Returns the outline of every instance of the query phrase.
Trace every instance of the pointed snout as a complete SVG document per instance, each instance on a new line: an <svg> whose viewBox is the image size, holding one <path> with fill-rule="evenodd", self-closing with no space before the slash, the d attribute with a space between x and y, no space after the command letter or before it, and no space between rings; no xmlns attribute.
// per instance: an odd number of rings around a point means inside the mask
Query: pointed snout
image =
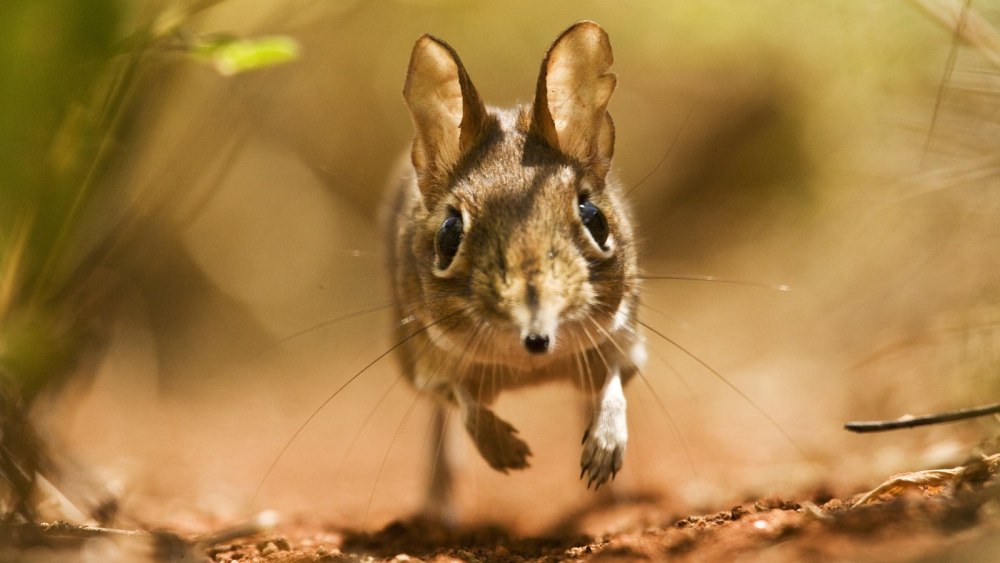
<svg viewBox="0 0 1000 563"><path fill-rule="evenodd" d="M500 281L496 293L500 295L499 307L516 330L521 349L528 355L538 356L550 354L557 348L563 316L573 294L575 283L564 274L569 267L557 260L554 251L548 250L553 244L528 243L533 239L528 239L521 244L508 247L505 263L511 265L507 272L507 276Z"/></svg>

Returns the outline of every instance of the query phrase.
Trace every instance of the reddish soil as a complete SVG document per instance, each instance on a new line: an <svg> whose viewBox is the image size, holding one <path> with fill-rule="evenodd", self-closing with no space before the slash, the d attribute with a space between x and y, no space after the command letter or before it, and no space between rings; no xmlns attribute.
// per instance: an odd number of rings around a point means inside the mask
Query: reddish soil
<svg viewBox="0 0 1000 563"><path fill-rule="evenodd" d="M797 500L769 497L707 515L665 518L655 499L622 500L580 511L549 532L531 537L519 537L496 525L450 530L418 520L396 521L373 533L363 533L306 522L287 522L259 535L224 530L212 535L219 540L185 538L169 532L128 532L61 525L40 526L11 537L21 540L20 551L0 551L1 560L94 560L94 538L111 538L118 548L95 552L126 561L141 553L159 561L329 562L336 561L616 561L647 560L710 561L805 561L826 560L859 561L995 560L1000 554L1000 491L996 479L1000 456L993 456L956 469L919 472L894 477L866 495L858 494L849 499L823 498L821 493ZM610 521L633 522L613 533L592 537L572 531L584 520L603 516Z"/></svg>
<svg viewBox="0 0 1000 563"><path fill-rule="evenodd" d="M696 515L597 537L588 537L566 532L527 538L514 537L499 528L487 527L451 532L415 521L396 522L373 534L319 529L307 526L287 526L278 534L244 542L212 546L207 553L216 561L258 561L269 562L312 561L591 561L662 560L701 561L912 560L953 556L956 560L1000 554L1000 544L995 539L999 526L996 484L983 485L931 486L852 508L849 500L832 499L818 505L810 501L794 502L772 497L708 515ZM642 512L652 510L647 504L628 507L637 521L642 519Z"/></svg>

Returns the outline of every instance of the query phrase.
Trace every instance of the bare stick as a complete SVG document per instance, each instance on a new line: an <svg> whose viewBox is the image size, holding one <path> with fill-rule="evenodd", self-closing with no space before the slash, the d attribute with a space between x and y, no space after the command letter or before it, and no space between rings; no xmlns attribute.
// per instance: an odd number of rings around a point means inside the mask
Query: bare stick
<svg viewBox="0 0 1000 563"><path fill-rule="evenodd" d="M883 421L862 421L845 423L844 428L850 431L860 433L879 432L958 421L983 416L1000 413L1000 402L990 405L921 416L914 416L906 415L895 420Z"/></svg>

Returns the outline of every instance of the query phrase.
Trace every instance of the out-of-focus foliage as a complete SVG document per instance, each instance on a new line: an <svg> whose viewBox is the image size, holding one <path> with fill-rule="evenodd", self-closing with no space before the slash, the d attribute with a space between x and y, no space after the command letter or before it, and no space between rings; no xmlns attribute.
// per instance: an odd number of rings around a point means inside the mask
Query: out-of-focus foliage
<svg viewBox="0 0 1000 563"><path fill-rule="evenodd" d="M68 283L83 256L76 253L82 242L75 227L104 189L101 181L113 143L112 133L124 85L120 74L105 71L121 39L124 4L115 0L36 2L29 0L11 0L0 5L0 36L4 37L0 58L0 195L0 361L6 376L17 378L30 390L39 385L72 355L80 327L77 321L58 318L68 311L58 309L57 302L73 290Z"/></svg>
<svg viewBox="0 0 1000 563"><path fill-rule="evenodd" d="M124 223L140 219L126 209L130 187L111 178L119 158L128 153L124 137L138 80L145 70L151 53L168 54L179 48L213 64L221 74L230 75L292 61L298 56L298 44L286 35L244 39L218 34L212 39L181 39L199 36L184 27L189 17L217 2L180 3L157 6L111 0L43 2L12 0L0 6L0 36L5 38L0 58L0 216L0 366L31 395L51 377L66 370L95 312L84 310L110 290L100 270Z"/></svg>
<svg viewBox="0 0 1000 563"><path fill-rule="evenodd" d="M119 174L133 151L134 118L141 110L142 92L179 53L210 59L222 74L234 74L287 62L297 57L297 45L287 37L193 43L182 38L200 36L188 27L190 17L219 3L215 1L160 3L111 0L61 1L8 0L0 4L0 169L0 484L6 480L8 497L0 500L0 511L13 507L28 519L34 516L26 501L39 474L60 489L66 457L48 447L47 435L35 428L29 411L41 391L56 391L76 373L90 374L91 369L77 369L83 356L105 345L117 304L122 298L122 256L134 251L133 243L152 231L143 225L151 218L147 212L177 194L141 190ZM104 496L104 491L65 491L61 493L83 511L94 508L91 498Z"/></svg>

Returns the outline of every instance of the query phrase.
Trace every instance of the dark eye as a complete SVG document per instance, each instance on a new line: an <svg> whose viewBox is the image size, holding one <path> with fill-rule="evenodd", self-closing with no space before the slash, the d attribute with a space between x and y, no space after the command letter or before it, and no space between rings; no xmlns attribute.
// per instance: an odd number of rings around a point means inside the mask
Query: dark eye
<svg viewBox="0 0 1000 563"><path fill-rule="evenodd" d="M461 217L456 210L452 210L450 215L445 219L438 231L435 240L435 249L437 257L437 268L441 270L448 268L455 256L459 248L463 235L463 222Z"/></svg>
<svg viewBox="0 0 1000 563"><path fill-rule="evenodd" d="M583 224L587 229L594 240L602 250L607 250L606 244L608 236L608 223L606 217L596 205L582 196L579 202L579 214Z"/></svg>

